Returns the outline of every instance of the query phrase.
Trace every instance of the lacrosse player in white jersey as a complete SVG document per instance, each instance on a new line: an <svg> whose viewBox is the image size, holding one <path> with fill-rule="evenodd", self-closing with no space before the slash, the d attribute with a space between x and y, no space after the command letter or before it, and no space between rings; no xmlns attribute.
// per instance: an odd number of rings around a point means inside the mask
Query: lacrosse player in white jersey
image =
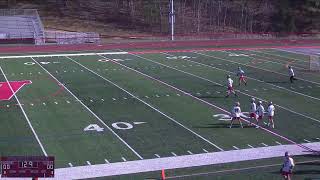
<svg viewBox="0 0 320 180"><path fill-rule="evenodd" d="M256 113L257 109L257 106L255 102L255 99L253 98L251 99L250 110L250 118L251 120L250 125L253 125L253 120L255 120L258 125L257 115Z"/></svg>
<svg viewBox="0 0 320 180"><path fill-rule="evenodd" d="M264 116L264 112L265 110L263 106L262 101L260 101L258 102L258 106L256 112L256 113L258 117L257 122L258 122L257 124L258 126L259 121L262 121Z"/></svg>
<svg viewBox="0 0 320 180"><path fill-rule="evenodd" d="M243 126L241 120L241 112L240 103L238 102L237 101L234 107L233 107L231 112L232 116L231 125L230 123L230 127L231 129L234 121L234 120L238 120L240 124L241 128L243 128Z"/></svg>
<svg viewBox="0 0 320 180"><path fill-rule="evenodd" d="M229 96L232 92L235 96L236 97L237 97L237 93L236 95L234 88L233 87L233 81L230 76L229 74L227 77L227 93L226 98L229 97Z"/></svg>
<svg viewBox="0 0 320 180"><path fill-rule="evenodd" d="M269 121L267 125L270 127L270 125L273 129L275 127L274 124L274 119L273 119L275 111L275 108L272 102L270 100L269 105L267 110L268 114L268 119Z"/></svg>

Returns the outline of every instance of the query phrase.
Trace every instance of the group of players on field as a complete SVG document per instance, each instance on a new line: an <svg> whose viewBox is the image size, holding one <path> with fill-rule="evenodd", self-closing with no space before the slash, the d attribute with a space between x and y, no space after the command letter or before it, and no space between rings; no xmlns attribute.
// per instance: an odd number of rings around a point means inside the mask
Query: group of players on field
<svg viewBox="0 0 320 180"><path fill-rule="evenodd" d="M263 105L262 101L259 101L257 105L254 98L251 99L250 110L250 114L251 122L248 124L252 126L255 124L251 120L255 120L256 124L256 128L259 128L259 121L263 121L264 114L265 112L267 113L268 117L268 123L266 123L268 127L275 128L274 120L275 108L271 100L268 104L267 110L266 112L265 109ZM239 101L238 103L237 101L231 111L232 118L230 126L231 129L235 120L239 121L241 128L243 128L243 126L241 120L241 114L242 114ZM238 96L235 91L233 87L233 80L232 80L230 75L228 75L227 78L227 93L226 97L228 97L232 92L236 97ZM247 86L247 82L245 76L245 72L240 68L242 67L238 67L238 70L236 74L239 78L239 86L243 83ZM293 80L297 80L294 76L294 72L291 66L288 66L289 70L290 82L293 83Z"/></svg>

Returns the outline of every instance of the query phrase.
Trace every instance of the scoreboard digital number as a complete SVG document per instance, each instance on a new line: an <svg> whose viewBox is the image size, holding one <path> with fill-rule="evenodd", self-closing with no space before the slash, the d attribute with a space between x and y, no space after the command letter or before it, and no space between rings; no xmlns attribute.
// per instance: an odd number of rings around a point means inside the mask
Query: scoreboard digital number
<svg viewBox="0 0 320 180"><path fill-rule="evenodd" d="M52 156L47 156L49 157L43 156L9 156L7 157L1 157L1 173L2 177L37 177L35 178L42 177L54 177L54 157Z"/></svg>

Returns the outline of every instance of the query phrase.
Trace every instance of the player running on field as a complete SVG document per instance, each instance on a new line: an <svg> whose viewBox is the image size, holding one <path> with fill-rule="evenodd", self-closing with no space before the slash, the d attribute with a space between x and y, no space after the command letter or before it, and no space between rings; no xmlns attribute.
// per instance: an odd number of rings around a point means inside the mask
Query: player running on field
<svg viewBox="0 0 320 180"><path fill-rule="evenodd" d="M250 113L251 123L249 124L253 125L253 121L252 123L253 119L254 119L258 125L257 114L256 116L257 106L255 102L255 100L253 97L251 100L250 109Z"/></svg>
<svg viewBox="0 0 320 180"><path fill-rule="evenodd" d="M267 125L270 126L270 124L273 129L274 127L274 122L273 118L274 116L275 108L272 102L270 102L267 110L268 112L268 117L269 121Z"/></svg>
<svg viewBox="0 0 320 180"><path fill-rule="evenodd" d="M245 78L245 72L240 68L242 67L238 67L238 70L237 75L239 78L239 87L241 84L241 82L244 82L246 86L247 84L247 82Z"/></svg>
<svg viewBox="0 0 320 180"><path fill-rule="evenodd" d="M290 66L288 66L289 70L288 73L289 71L290 81L292 84L293 82L293 80L298 80L295 78L295 74L292 67Z"/></svg>
<svg viewBox="0 0 320 180"><path fill-rule="evenodd" d="M233 81L230 76L229 74L227 77L227 93L226 97L230 97L229 96L232 92L235 96L236 97L237 97L237 93L236 95L234 88L233 87Z"/></svg>
<svg viewBox="0 0 320 180"><path fill-rule="evenodd" d="M264 116L264 112L265 110L263 106L262 101L260 101L258 102L258 106L256 112L256 113L258 116L258 121L256 122L262 121ZM258 126L258 123L257 124Z"/></svg>
<svg viewBox="0 0 320 180"><path fill-rule="evenodd" d="M231 112L232 116L231 125L230 123L230 127L231 129L234 121L234 120L238 120L240 124L241 128L243 128L243 126L241 120L241 112L240 103L238 102L237 101Z"/></svg>
<svg viewBox="0 0 320 180"><path fill-rule="evenodd" d="M285 157L284 162L281 169L281 173L284 179L287 180L291 180L291 176L293 169L295 165L294 162L294 160L290 157L288 152L285 152Z"/></svg>

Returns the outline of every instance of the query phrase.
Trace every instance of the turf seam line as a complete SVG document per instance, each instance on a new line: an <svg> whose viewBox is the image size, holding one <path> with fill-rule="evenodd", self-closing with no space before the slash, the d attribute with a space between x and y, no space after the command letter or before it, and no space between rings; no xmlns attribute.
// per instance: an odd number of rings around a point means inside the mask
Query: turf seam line
<svg viewBox="0 0 320 180"><path fill-rule="evenodd" d="M266 71L277 74L282 75L287 77L288 75L281 73L265 69L260 68L246 64L244 64L237 62L232 61L227 59L221 58L214 56L201 53L197 52L193 52L193 53L198 54L205 56L219 59L230 62L236 64L238 64L250 67L264 71ZM320 83L319 83L312 81L300 78L297 78L297 79L311 83L315 84L320 85Z"/></svg>
<svg viewBox="0 0 320 180"><path fill-rule="evenodd" d="M115 136L131 150L135 155L141 159L143 159L143 157L137 152L114 131L99 117L88 107L76 96L63 84L54 76L46 69L39 63L33 58L31 58L34 62L40 66L44 71L54 79L66 90L84 107L86 109L100 122L112 132Z"/></svg>
<svg viewBox="0 0 320 180"><path fill-rule="evenodd" d="M11 85L6 76L1 66L0 65L0 69L6 81L7 82L10 89L17 102L18 103L21 110L26 119L29 126L35 137L38 142L38 144L39 144L42 151L45 156L49 156L48 155L44 147L39 138L30 121L19 100Z"/></svg>
<svg viewBox="0 0 320 180"><path fill-rule="evenodd" d="M104 77L95 72L83 65L79 63L71 58L67 57L69 59L82 67L86 69L92 73L103 79L111 84L112 84L128 94L134 98L138 100L155 111L161 114L169 119L179 125L193 134L199 138L205 141L215 147L221 151L225 151L223 149L205 138L200 135L184 125L156 108L144 101L135 95L134 95L128 91L121 87L115 83ZM125 66L118 62L111 60L110 61L112 62L121 65L126 68L128 68L129 67ZM101 56L102 57L106 58L107 57Z"/></svg>
<svg viewBox="0 0 320 180"><path fill-rule="evenodd" d="M300 115L304 117L315 121L320 122L320 120L314 118L297 112L289 109L280 105L276 104L274 105L277 106L281 108L296 114ZM234 73L223 69L222 69L212 66L205 64L199 63L202 64L204 66L211 67L211 68L220 70L225 72L232 73ZM261 82L265 83L265 82L260 80L249 77L247 78L251 79ZM247 94L238 90L235 91L237 91L248 96L253 97L254 97L254 96ZM195 62L190 60L186 60L184 61L189 61L194 63L198 63L200 62ZM261 98L255 97L256 98L264 101L267 102L267 101ZM208 79L207 79L203 79L210 82L212 81ZM244 91L248 92L248 90L244 89ZM271 84L269 85L276 86L272 84ZM218 85L222 86L221 84ZM197 77L196 75L195 77ZM289 91L291 91L290 89ZM295 92L294 90L293 92ZM217 92L218 94L218 91Z"/></svg>
<svg viewBox="0 0 320 180"><path fill-rule="evenodd" d="M126 66L118 62L113 62L115 63L125 67L142 75L149 78L154 80L158 82L174 89L187 95L204 103L208 105L216 108L229 114L230 114L230 112L226 110L208 102L192 95L178 88L168 84L160 80L148 75L136 70ZM315 151L303 145L297 143L287 138L268 129L262 127L258 125L256 125L256 126L265 131L270 133L287 141L294 144L299 146L307 150L314 152ZM130 55L132 55L146 60L152 62L168 67L174 69L173 67L162 64L141 56L133 54ZM197 77L196 75L187 72L185 73L190 74ZM243 120L249 123L249 121L245 119L241 118ZM214 84L218 84L214 82L210 80L209 80L209 82L213 82ZM178 70L178 71L183 72L185 71ZM202 76L201 79L203 79ZM220 83L219 85L221 86Z"/></svg>

